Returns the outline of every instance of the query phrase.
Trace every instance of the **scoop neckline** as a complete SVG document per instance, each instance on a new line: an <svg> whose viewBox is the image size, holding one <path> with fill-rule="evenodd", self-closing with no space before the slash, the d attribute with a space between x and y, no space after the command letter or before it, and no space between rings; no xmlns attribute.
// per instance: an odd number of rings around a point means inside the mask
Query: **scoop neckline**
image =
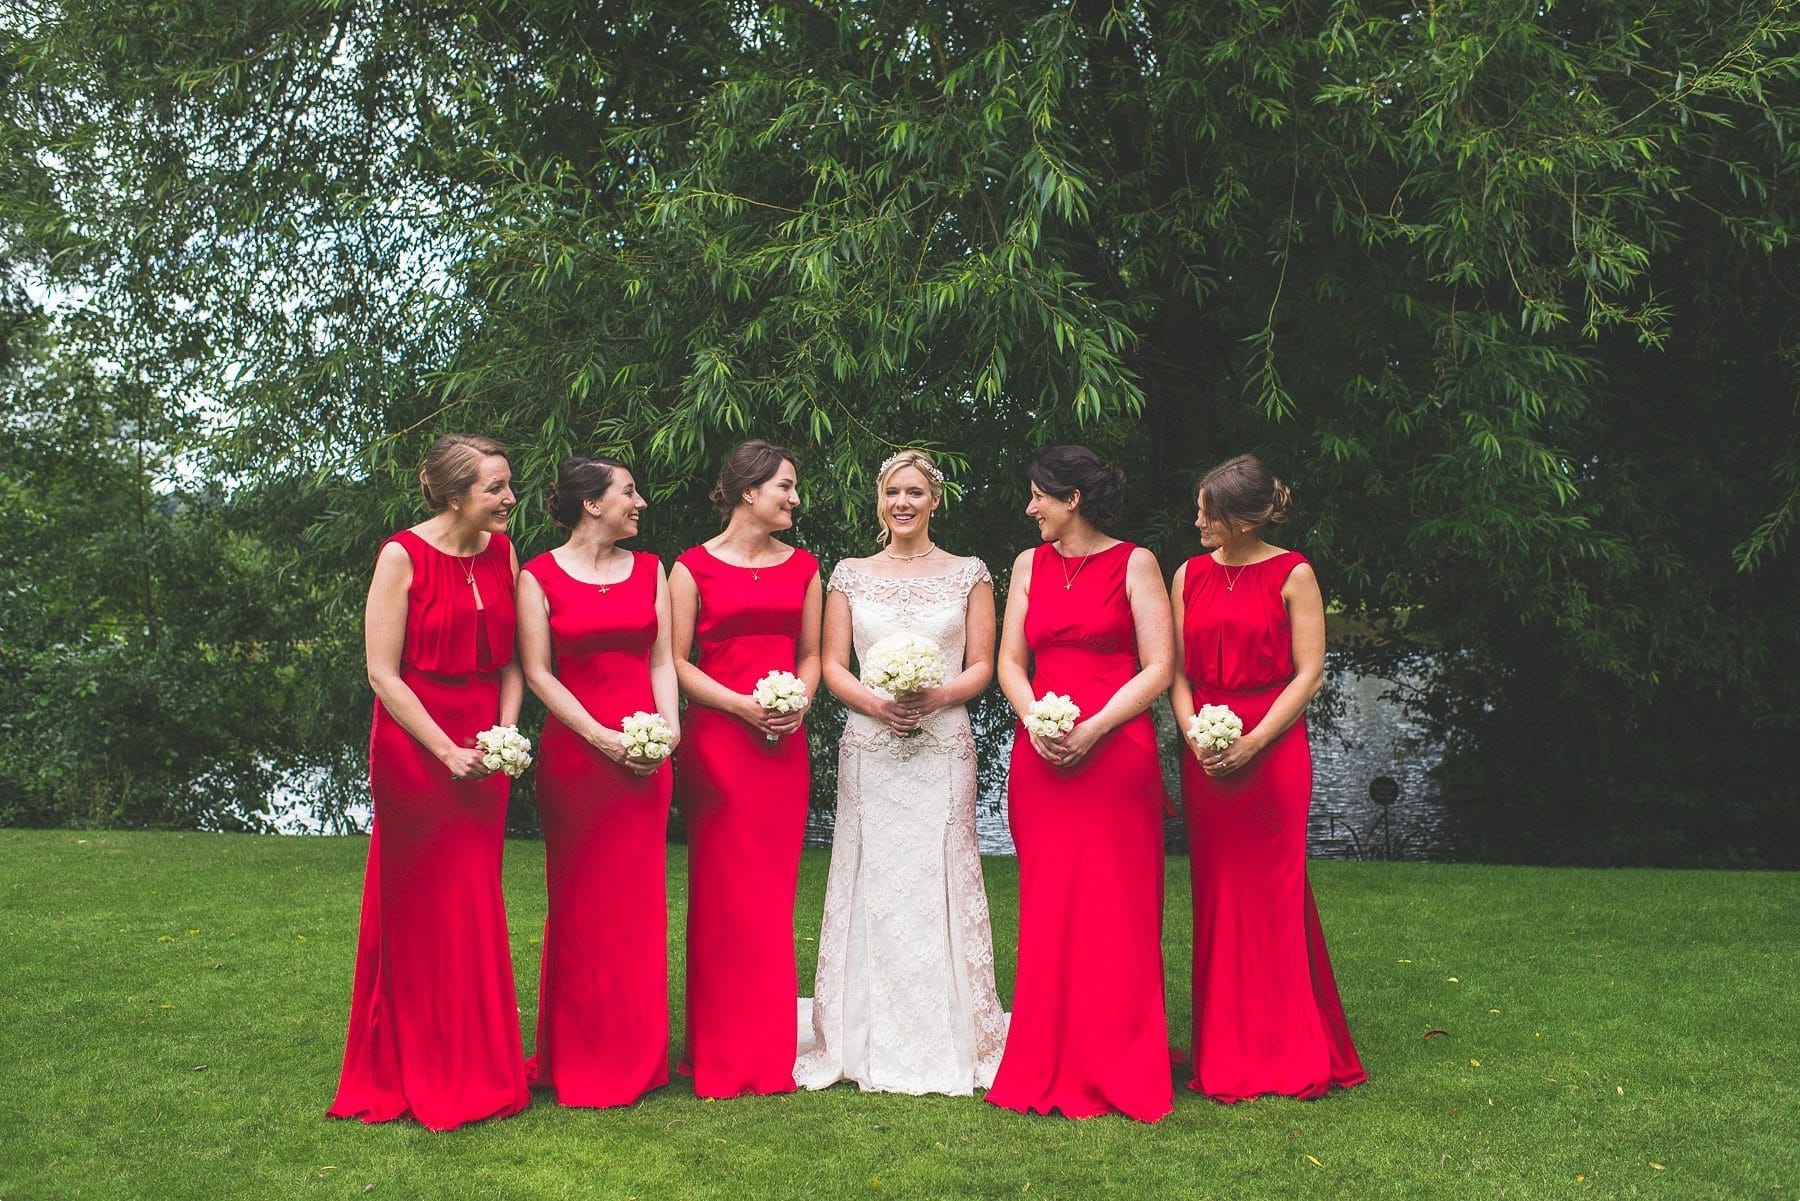
<svg viewBox="0 0 1800 1201"><path fill-rule="evenodd" d="M789 554L777 562L752 566L734 564L715 554L702 542L695 547L715 562L727 567L743 571L753 571L774 570L789 564L800 552L800 548L789 545Z"/></svg>
<svg viewBox="0 0 1800 1201"><path fill-rule="evenodd" d="M573 583L586 587L603 587L600 584L582 580L572 574L557 558L553 550L543 552L543 557L548 559L564 577ZM641 556L644 552L627 549L627 553L631 556L630 571L621 580L608 583L604 587L618 587L631 581L637 573Z"/></svg>
<svg viewBox="0 0 1800 1201"><path fill-rule="evenodd" d="M1059 558L1068 561L1085 560L1108 553L1120 547L1136 545L1123 540L1118 540L1112 545L1101 550L1089 552L1085 555L1066 555L1057 548L1055 542L1051 541L1045 543Z"/></svg>
<svg viewBox="0 0 1800 1201"><path fill-rule="evenodd" d="M1224 571L1242 570L1270 563L1300 553L1291 549L1286 549L1266 558L1243 564L1225 564L1216 557L1216 552L1206 552L1202 557L1210 562L1217 568Z"/></svg>

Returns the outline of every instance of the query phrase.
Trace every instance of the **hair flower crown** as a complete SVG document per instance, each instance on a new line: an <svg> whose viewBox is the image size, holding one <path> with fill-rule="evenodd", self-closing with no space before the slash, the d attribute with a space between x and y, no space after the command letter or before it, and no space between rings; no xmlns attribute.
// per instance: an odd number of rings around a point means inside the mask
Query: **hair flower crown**
<svg viewBox="0 0 1800 1201"><path fill-rule="evenodd" d="M902 459L909 459L908 465L916 467L932 479L933 483L942 484L945 477L940 469L920 456L922 452L909 448L898 451L880 463L877 473L877 480L886 475L890 468Z"/></svg>

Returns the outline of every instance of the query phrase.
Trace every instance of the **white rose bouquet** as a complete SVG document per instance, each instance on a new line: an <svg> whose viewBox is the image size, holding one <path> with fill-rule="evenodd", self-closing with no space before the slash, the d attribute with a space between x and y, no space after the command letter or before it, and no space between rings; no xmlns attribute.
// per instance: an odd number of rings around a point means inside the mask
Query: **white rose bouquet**
<svg viewBox="0 0 1800 1201"><path fill-rule="evenodd" d="M520 776L532 763L531 742L512 725L496 725L476 735L476 746L484 752L484 765L491 771L499 771L512 778Z"/></svg>
<svg viewBox="0 0 1800 1201"><path fill-rule="evenodd" d="M665 760L672 754L673 733L660 714L638 711L621 719L621 740L627 754L634 758L644 760Z"/></svg>
<svg viewBox="0 0 1800 1201"><path fill-rule="evenodd" d="M946 673L946 664L936 643L917 634L899 633L882 639L871 646L863 664L862 682L873 689L880 689L892 695L920 692L943 684Z"/></svg>
<svg viewBox="0 0 1800 1201"><path fill-rule="evenodd" d="M1031 704L1023 718L1023 722L1028 732L1043 738L1052 738L1068 733L1081 716L1081 712L1069 696L1050 692L1037 699Z"/></svg>
<svg viewBox="0 0 1800 1201"><path fill-rule="evenodd" d="M1186 730L1187 737L1202 752L1225 750L1238 740L1244 731L1241 718L1227 706L1207 704L1201 707L1190 720Z"/></svg>
<svg viewBox="0 0 1800 1201"><path fill-rule="evenodd" d="M807 691L803 682L791 672L776 670L768 673L758 680L752 691L752 699L764 709L782 713L797 712L806 706L808 699ZM765 736L770 743L778 740L777 735L771 734Z"/></svg>

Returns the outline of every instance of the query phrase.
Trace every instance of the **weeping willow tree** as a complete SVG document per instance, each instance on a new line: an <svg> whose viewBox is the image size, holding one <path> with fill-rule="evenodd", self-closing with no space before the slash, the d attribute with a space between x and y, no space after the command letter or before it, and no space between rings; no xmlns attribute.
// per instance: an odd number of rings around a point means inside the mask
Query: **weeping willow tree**
<svg viewBox="0 0 1800 1201"><path fill-rule="evenodd" d="M1452 739L1443 779L1464 839L1488 855L1792 863L1796 640L1789 532L1797 499L1796 57L1800 25L1793 3L1286 3L726 3L440 6L93 2L15 6L4 33L5 222L17 271L52 292L62 351L126 373L189 431L182 452L226 480L299 479L314 510L306 564L356 585L374 539L410 514L406 469L436 432L480 428L510 442L528 487L574 449L624 454L655 490L645 542L672 551L707 528L700 501L721 451L750 433L785 439L807 460L807 540L831 556L864 544L868 472L896 444L941 449L958 493L948 516L961 546L1003 563L1030 532L1015 516L1023 458L1054 440L1088 440L1128 468L1135 495L1126 530L1174 562L1191 552L1191 479L1212 460L1253 449L1296 484L1302 510L1290 538L1315 560L1333 606L1369 632L1358 661L1383 670L1420 655L1432 665L1412 702ZM1545 812L1560 823L1554 847L1511 848L1502 833Z"/></svg>

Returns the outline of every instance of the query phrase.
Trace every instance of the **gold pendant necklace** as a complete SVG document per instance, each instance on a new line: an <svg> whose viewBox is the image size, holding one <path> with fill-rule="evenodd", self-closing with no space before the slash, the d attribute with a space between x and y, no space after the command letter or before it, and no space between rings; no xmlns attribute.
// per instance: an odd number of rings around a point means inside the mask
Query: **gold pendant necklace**
<svg viewBox="0 0 1800 1201"><path fill-rule="evenodd" d="M1234 592L1236 582L1241 579L1244 573L1251 564L1247 563L1239 566L1237 576L1233 576L1228 566L1221 561L1220 565L1226 580L1228 592Z"/></svg>
<svg viewBox="0 0 1800 1201"><path fill-rule="evenodd" d="M465 575L465 584L472 586L476 583L473 571L473 563L475 556L462 557L452 555Z"/></svg>
<svg viewBox="0 0 1800 1201"><path fill-rule="evenodd" d="M1062 558L1062 568L1064 576L1064 586L1065 591L1071 590L1073 582L1078 577L1092 553L1081 557L1073 573L1068 572L1067 558Z"/></svg>
<svg viewBox="0 0 1800 1201"><path fill-rule="evenodd" d="M611 587L622 584L625 580L606 582L596 582L596 586L601 596L607 595ZM600 564L596 562L595 567L596 575L604 575ZM626 579L630 577L630 571L628 570ZM609 552L609 559L612 557Z"/></svg>

